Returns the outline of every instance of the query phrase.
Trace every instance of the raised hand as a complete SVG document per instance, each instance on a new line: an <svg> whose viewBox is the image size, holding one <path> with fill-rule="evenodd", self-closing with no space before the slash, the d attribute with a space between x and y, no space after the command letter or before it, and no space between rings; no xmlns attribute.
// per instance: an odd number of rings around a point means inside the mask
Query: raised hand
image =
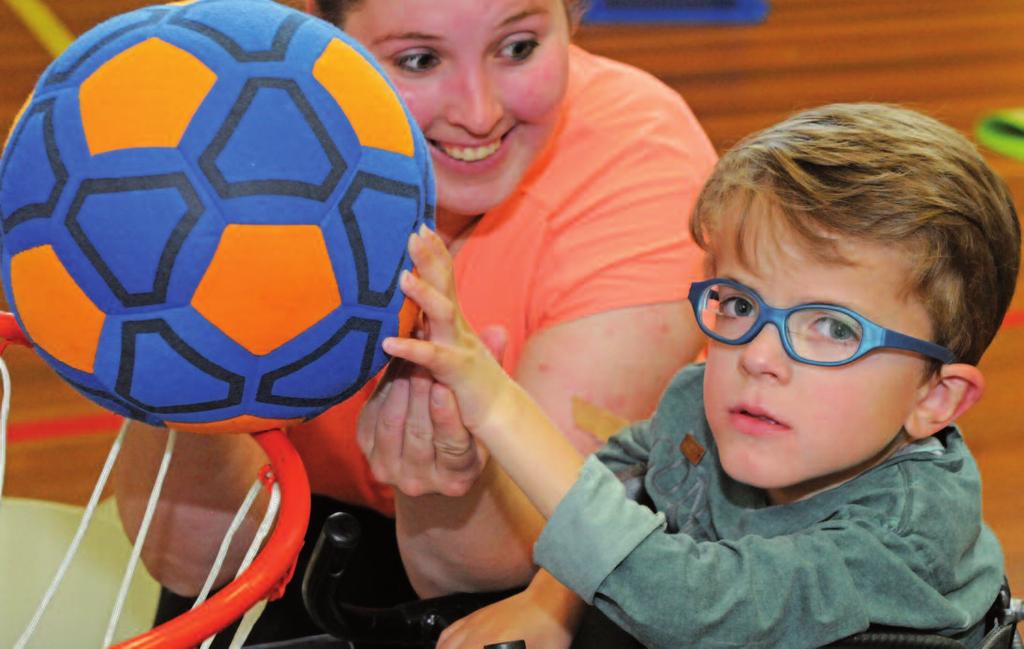
<svg viewBox="0 0 1024 649"><path fill-rule="evenodd" d="M386 352L427 369L437 381L453 392L464 427L483 443L542 515L549 516L574 481L582 463L582 457L529 394L511 379L466 321L457 302L451 256L438 236L424 227L409 238L409 253L420 275L404 272L399 283L403 292L421 307L426 323L423 339L387 337L382 345Z"/></svg>
<svg viewBox="0 0 1024 649"><path fill-rule="evenodd" d="M471 432L484 422L492 405L503 397L514 384L464 318L457 301L451 258L440 237L425 227L410 237L409 251L419 275L404 272L399 284L405 294L419 304L424 314L426 324L423 338L389 338L384 341L384 349L393 356L405 359L430 371L437 380L455 393L462 421Z"/></svg>
<svg viewBox="0 0 1024 649"><path fill-rule="evenodd" d="M450 389L434 380L427 370L395 358L360 414L357 430L358 441L377 480L393 486L404 494L414 497L434 493L450 496L462 496L468 492L486 465L487 452L464 427L455 398ZM483 331L483 341L495 358L500 359L507 337L503 328L495 327Z"/></svg>

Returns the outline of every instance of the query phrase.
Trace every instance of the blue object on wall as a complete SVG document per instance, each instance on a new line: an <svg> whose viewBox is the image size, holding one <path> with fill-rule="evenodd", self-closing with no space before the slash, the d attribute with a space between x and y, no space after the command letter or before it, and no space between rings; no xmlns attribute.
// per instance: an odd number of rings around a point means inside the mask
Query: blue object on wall
<svg viewBox="0 0 1024 649"><path fill-rule="evenodd" d="M585 23L753 23L764 21L769 9L767 0L591 0L589 8L584 18Z"/></svg>

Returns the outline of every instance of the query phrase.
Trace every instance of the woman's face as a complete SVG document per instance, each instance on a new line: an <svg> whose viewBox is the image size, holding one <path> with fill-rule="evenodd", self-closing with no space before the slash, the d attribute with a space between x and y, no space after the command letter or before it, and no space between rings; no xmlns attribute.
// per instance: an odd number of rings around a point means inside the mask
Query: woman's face
<svg viewBox="0 0 1024 649"><path fill-rule="evenodd" d="M365 0L345 17L345 29L375 55L399 90L430 145L437 182L439 211L463 215L480 215L510 196L545 145L555 127L567 83L570 26L562 0Z"/></svg>

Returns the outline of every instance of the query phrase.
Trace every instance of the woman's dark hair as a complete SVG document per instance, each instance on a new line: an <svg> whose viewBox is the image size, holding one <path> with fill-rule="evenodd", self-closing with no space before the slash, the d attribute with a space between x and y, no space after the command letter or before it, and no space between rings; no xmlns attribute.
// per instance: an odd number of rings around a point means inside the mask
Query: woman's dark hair
<svg viewBox="0 0 1024 649"><path fill-rule="evenodd" d="M315 0L317 14L322 18L332 23L343 27L345 18L351 10L362 4L366 0ZM563 0L572 25L577 26L587 8L588 0Z"/></svg>

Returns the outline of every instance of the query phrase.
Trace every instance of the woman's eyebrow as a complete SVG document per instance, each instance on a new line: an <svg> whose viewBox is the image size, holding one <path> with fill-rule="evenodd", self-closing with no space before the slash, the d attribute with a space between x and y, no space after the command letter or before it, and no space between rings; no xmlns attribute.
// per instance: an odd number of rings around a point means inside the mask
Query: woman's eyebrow
<svg viewBox="0 0 1024 649"><path fill-rule="evenodd" d="M421 32L410 31L406 32L397 32L389 33L375 39L371 44L377 45L394 40L412 40L435 41L441 40L441 36Z"/></svg>
<svg viewBox="0 0 1024 649"><path fill-rule="evenodd" d="M504 27L537 14L547 13L545 9L539 8L532 8L517 13L507 18L500 23L498 27Z"/></svg>

